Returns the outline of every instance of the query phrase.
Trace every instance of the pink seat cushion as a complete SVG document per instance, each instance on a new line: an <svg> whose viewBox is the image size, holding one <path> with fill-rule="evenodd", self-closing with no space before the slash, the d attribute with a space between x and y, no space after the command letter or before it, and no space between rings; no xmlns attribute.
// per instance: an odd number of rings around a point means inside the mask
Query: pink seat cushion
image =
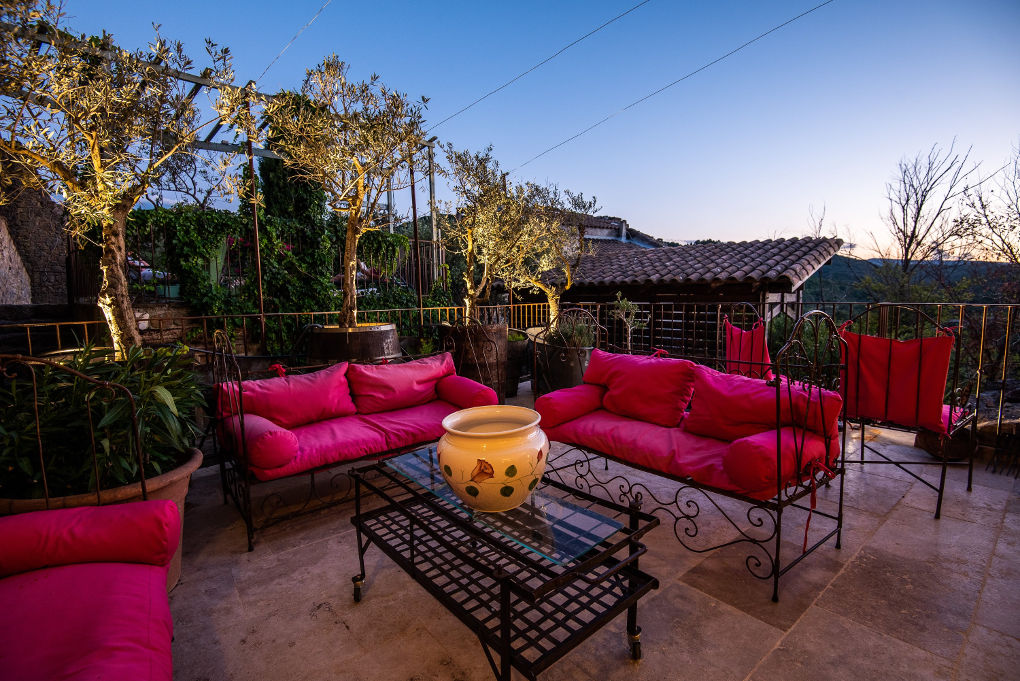
<svg viewBox="0 0 1020 681"><path fill-rule="evenodd" d="M241 382L244 412L264 417L282 428L290 428L331 418L354 414L357 410L352 399L347 377L348 364L344 362L313 373ZM236 413L238 402L233 383L219 385L219 415L224 416Z"/></svg>
<svg viewBox="0 0 1020 681"><path fill-rule="evenodd" d="M400 364L372 365L351 365L347 373L358 414L370 414L423 404L437 398L436 383L443 377L454 373L454 366L450 352Z"/></svg>
<svg viewBox="0 0 1020 681"><path fill-rule="evenodd" d="M541 414L542 418L541 424L543 429L551 428L600 408L606 391L605 386L583 383L577 386L557 390L538 397L535 402L535 410Z"/></svg>
<svg viewBox="0 0 1020 681"><path fill-rule="evenodd" d="M124 563L84 563L31 571L0 580L0 679L23 681L122 679L136 681L172 681L171 637L172 623L166 591L167 567Z"/></svg>
<svg viewBox="0 0 1020 681"><path fill-rule="evenodd" d="M289 463L298 453L299 447L297 438L289 429L282 428L271 421L255 414L248 414L244 417L245 439L245 449L242 449L239 430L241 417L234 416L222 422L221 426L231 439L233 448L239 457L246 450L250 465L265 469L275 468Z"/></svg>
<svg viewBox="0 0 1020 681"><path fill-rule="evenodd" d="M769 430L733 441L726 450L722 461L725 472L742 493L757 499L768 499L777 495L777 430ZM807 470L812 461L826 462L825 439L817 434L797 428L786 427L780 430L781 440L781 461L784 484L798 480L800 472ZM833 450L838 449L838 440L833 440ZM834 452L829 459L834 459L838 452Z"/></svg>
<svg viewBox="0 0 1020 681"><path fill-rule="evenodd" d="M295 428L291 431L298 440L298 454L283 466L265 469L252 465L250 469L257 479L265 481L285 477L327 465L360 458L387 450L385 437L371 422L369 418L357 415L336 418Z"/></svg>
<svg viewBox="0 0 1020 681"><path fill-rule="evenodd" d="M166 567L178 547L181 526L180 513L175 503L168 500L150 500L103 506L47 510L0 517L0 577L52 566L91 562L145 563Z"/></svg>
<svg viewBox="0 0 1020 681"><path fill-rule="evenodd" d="M904 341L857 334L844 329L841 334L846 342L847 378L847 417L890 422L905 427L919 426L938 433L947 433L943 412L943 402L954 341L950 334Z"/></svg>
<svg viewBox="0 0 1020 681"><path fill-rule="evenodd" d="M730 441L777 428L777 388L760 380L738 375L721 373L704 366L695 366L695 393L691 409L684 422L687 432ZM838 436L838 422L842 401L837 393L812 387L807 389L782 381L779 393L781 409L778 426L797 425L833 439Z"/></svg>
<svg viewBox="0 0 1020 681"><path fill-rule="evenodd" d="M727 319L724 323L726 346L727 373L737 374L754 378L763 378L769 381L773 376L770 365L771 361L767 345L766 329L760 320L755 323L751 329L746 331L734 326Z"/></svg>
<svg viewBox="0 0 1020 681"><path fill-rule="evenodd" d="M694 389L692 369L696 365L688 360L608 353L595 349L584 375L584 383L606 386L607 391L603 399L603 406L611 412L667 427L679 425Z"/></svg>
<svg viewBox="0 0 1020 681"><path fill-rule="evenodd" d="M603 409L599 409L555 427L546 429L547 435L551 440L584 446L609 455L619 460L678 477L691 477L705 484L725 489L733 488L722 467L722 457L729 443L688 433L682 428L668 428L618 415Z"/></svg>
<svg viewBox="0 0 1020 681"><path fill-rule="evenodd" d="M479 406L494 405L498 403L498 398L494 390L478 382L468 378L453 374L442 377L437 383L436 388L439 399L444 400L461 408L467 408Z"/></svg>
<svg viewBox="0 0 1020 681"><path fill-rule="evenodd" d="M397 449L438 440L445 432L441 423L443 418L459 409L459 407L442 400L435 400L425 404L392 411L376 413L364 419L384 436L386 443L386 449Z"/></svg>

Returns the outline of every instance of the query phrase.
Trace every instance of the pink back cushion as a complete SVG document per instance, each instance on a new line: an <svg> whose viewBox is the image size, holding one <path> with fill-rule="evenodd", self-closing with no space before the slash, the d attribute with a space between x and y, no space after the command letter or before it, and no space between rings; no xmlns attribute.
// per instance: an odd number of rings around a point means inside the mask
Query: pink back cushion
<svg viewBox="0 0 1020 681"><path fill-rule="evenodd" d="M665 427L676 427L684 417L684 411L689 403L694 389L693 378L694 363L686 360L610 353L595 349L584 375L584 383L606 386L607 390L603 400L603 406L613 413L645 421Z"/></svg>
<svg viewBox="0 0 1020 681"><path fill-rule="evenodd" d="M849 418L865 418L891 422L906 427L920 426L938 433L947 433L942 414L944 396L954 339L951 335L946 335L903 341L853 333L845 330L840 333L846 341L847 363L847 414Z"/></svg>
<svg viewBox="0 0 1020 681"><path fill-rule="evenodd" d="M455 372L451 353L438 355L400 364L372 365L351 365L348 370L348 376L358 413L367 414L393 410L423 404L437 398L436 383L442 378Z"/></svg>
<svg viewBox="0 0 1020 681"><path fill-rule="evenodd" d="M308 374L258 380L242 381L243 404L245 413L258 415L283 428L290 429L301 425L356 413L347 380L348 363L342 362L328 368ZM221 417L236 413L237 400L233 388L235 384L221 384L219 399Z"/></svg>
<svg viewBox="0 0 1020 681"><path fill-rule="evenodd" d="M779 398L781 410L777 424L777 388L761 380L738 375L721 373L704 366L694 366L694 397L691 410L685 421L685 428L692 433L730 441L779 427L796 425L832 439L838 437L838 421L842 400L837 393L812 387L806 389L782 379Z"/></svg>
<svg viewBox="0 0 1020 681"><path fill-rule="evenodd" d="M727 373L736 374L756 378L772 379L773 375L770 366L771 361L767 345L766 328L760 321L756 322L752 328L746 331L734 326L727 319L724 323L726 342Z"/></svg>
<svg viewBox="0 0 1020 681"><path fill-rule="evenodd" d="M180 512L172 500L150 500L103 506L47 510L0 517L0 577L45 567L94 562L144 563L160 566L168 564L179 544L181 523Z"/></svg>

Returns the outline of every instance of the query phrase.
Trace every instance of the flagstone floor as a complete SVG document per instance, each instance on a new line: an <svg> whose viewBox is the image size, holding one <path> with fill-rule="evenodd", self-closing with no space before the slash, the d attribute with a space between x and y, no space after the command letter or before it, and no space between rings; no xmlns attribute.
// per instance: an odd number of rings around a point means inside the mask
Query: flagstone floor
<svg viewBox="0 0 1020 681"><path fill-rule="evenodd" d="M974 490L965 491L965 468L952 469L941 520L933 520L935 494L894 467L850 465L846 477L846 519L842 549L823 546L782 578L780 603L770 602L771 584L752 577L743 565L747 551L735 546L704 554L690 553L677 543L668 522L650 532L644 542L650 547L642 568L659 578L660 588L641 601L639 611L644 657L638 663L629 659L622 616L541 675L550 681L699 680L750 679L760 681L907 679L1020 680L1020 481L985 471L983 462L976 465ZM183 576L169 598L175 627L173 676L180 681L225 681L229 679L384 681L487 681L493 677L479 643L470 631L374 547L366 555L368 579L363 601L353 602L350 579L358 569L351 504L273 526L257 537L255 551L247 552L243 524L235 508L222 503L217 467L201 469L193 479L186 505ZM912 435L876 431L875 445L891 450L910 449ZM784 530L791 552L799 552L804 533L803 523ZM834 489L820 491L818 504L834 509ZM523 391L517 402L531 406L531 395ZM702 532L725 529L710 521ZM300 490L305 480L282 484ZM932 466L923 475L938 475Z"/></svg>

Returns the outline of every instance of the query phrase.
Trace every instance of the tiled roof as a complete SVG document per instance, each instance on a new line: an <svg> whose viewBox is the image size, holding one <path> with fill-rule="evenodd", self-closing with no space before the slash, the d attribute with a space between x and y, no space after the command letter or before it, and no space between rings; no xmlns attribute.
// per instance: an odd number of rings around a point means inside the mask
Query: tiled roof
<svg viewBox="0 0 1020 681"><path fill-rule="evenodd" d="M575 285L594 286L747 283L788 282L792 290L796 290L819 268L837 253L842 244L842 240L830 238L792 238L698 244L648 249L606 247L609 242L596 242L596 253L582 260L574 279Z"/></svg>

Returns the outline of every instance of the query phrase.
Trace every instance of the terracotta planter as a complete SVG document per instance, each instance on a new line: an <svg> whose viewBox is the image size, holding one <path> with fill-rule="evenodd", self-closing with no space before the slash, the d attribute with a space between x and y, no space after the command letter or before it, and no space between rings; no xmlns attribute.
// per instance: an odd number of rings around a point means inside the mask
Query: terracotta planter
<svg viewBox="0 0 1020 681"><path fill-rule="evenodd" d="M183 542L183 519L184 501L189 487L191 475L201 464L203 457L202 452L197 449L192 449L190 458L182 465L163 474L146 480L148 499L169 499L175 502L181 515L182 525L182 536L181 543L171 561L167 582L168 591L177 585L181 572L181 546ZM101 504L124 503L142 500L141 483L101 490ZM47 509L45 499L0 499L0 516ZM97 505L97 495L92 493L61 497L51 497L49 501L49 509Z"/></svg>

